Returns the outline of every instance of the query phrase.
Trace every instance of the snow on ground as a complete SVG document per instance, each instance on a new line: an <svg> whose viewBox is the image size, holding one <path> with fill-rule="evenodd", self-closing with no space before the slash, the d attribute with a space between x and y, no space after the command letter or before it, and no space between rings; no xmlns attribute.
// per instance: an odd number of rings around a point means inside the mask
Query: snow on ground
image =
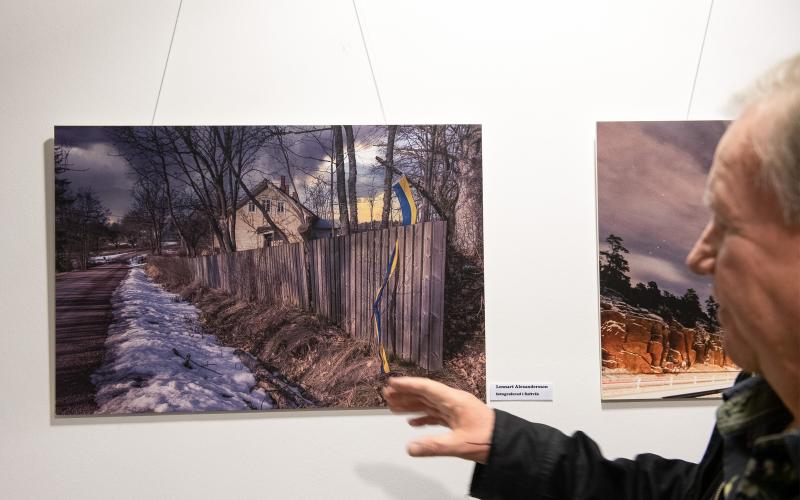
<svg viewBox="0 0 800 500"><path fill-rule="evenodd" d="M252 390L256 382L252 373L242 364L231 348L220 346L213 335L204 334L198 322L198 310L192 305L182 301L174 294L168 292L148 278L138 258L131 260L133 267L112 296L114 320L109 328L104 362L91 378L96 387L97 413L171 412L270 409L266 393L260 388Z"/></svg>
<svg viewBox="0 0 800 500"><path fill-rule="evenodd" d="M124 256L132 252L129 251L121 253L114 254L93 256L89 257L89 262L96 264L109 262Z"/></svg>

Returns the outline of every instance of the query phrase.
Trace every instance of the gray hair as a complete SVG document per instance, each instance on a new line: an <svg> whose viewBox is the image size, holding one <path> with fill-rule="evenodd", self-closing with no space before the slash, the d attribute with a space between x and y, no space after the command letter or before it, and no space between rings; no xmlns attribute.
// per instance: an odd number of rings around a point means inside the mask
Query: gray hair
<svg viewBox="0 0 800 500"><path fill-rule="evenodd" d="M775 192L787 223L792 224L800 224L800 53L774 67L760 78L744 93L736 99L741 105L750 106L776 99L780 101L780 110L770 134L754 143L754 148L762 163L761 173L765 181Z"/></svg>

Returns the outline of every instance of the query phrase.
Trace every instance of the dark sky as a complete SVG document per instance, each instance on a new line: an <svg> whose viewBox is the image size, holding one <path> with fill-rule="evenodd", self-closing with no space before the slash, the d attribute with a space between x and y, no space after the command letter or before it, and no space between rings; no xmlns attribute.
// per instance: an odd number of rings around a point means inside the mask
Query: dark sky
<svg viewBox="0 0 800 500"><path fill-rule="evenodd" d="M71 182L70 190L91 189L112 213L111 220L115 221L129 210L134 179L126 162L119 154L113 143L109 133L110 127L56 126L54 143L69 148L69 163L72 170L62 175ZM356 155L359 173L357 190L360 197L379 196L382 175L375 172L375 155L384 156L385 127L373 126L354 126L356 141ZM321 162L326 156L317 142L304 135L291 135L286 137L286 142L297 155L293 155L290 159L300 172L295 179L301 200L304 196L303 184L313 175L329 180L329 162ZM265 150L256 161L256 169L248 180L254 184L266 177L276 182L286 173L281 159L276 159ZM321 132L319 136L322 144L329 148L330 132Z"/></svg>
<svg viewBox="0 0 800 500"><path fill-rule="evenodd" d="M130 206L133 181L126 163L118 154L107 134L108 127L55 127L55 144L69 148L68 162L71 170L61 176L71 181L70 188L73 192L89 188L111 212L111 220L115 221L126 213Z"/></svg>
<svg viewBox="0 0 800 500"><path fill-rule="evenodd" d="M599 232L601 249L607 248L605 238L612 233L623 238L625 247L630 251L628 258L632 283L656 281L660 288L681 296L690 287L695 289L703 301L711 291L711 279L692 274L684 264L686 255L708 221L709 211L702 200L706 176L710 167L716 145L728 123L716 120L689 122L598 122L597 143Z"/></svg>

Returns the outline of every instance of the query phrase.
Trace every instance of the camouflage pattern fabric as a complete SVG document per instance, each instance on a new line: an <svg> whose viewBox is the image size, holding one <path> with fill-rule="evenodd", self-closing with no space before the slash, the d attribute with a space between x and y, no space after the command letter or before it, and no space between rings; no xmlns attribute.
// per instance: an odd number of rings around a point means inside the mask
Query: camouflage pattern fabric
<svg viewBox="0 0 800 500"><path fill-rule="evenodd" d="M798 481L800 465L800 428L786 429L794 418L762 376L754 375L730 388L724 395L725 402L719 408L717 414L717 427L724 440L724 456L723 460L724 478L716 497L726 499L800 499L800 485Z"/></svg>

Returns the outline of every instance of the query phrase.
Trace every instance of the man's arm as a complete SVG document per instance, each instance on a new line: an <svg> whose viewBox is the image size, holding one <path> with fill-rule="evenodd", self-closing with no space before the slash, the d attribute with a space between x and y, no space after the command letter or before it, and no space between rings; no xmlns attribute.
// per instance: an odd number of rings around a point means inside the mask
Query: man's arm
<svg viewBox="0 0 800 500"><path fill-rule="evenodd" d="M408 444L408 453L413 456L454 456L478 462L470 489L473 496L489 499L523 498L616 499L686 499L707 497L709 485L718 484L721 468L718 438L713 437L702 465L645 454L632 459L606 460L593 440L580 431L570 437L549 426L529 422L504 412L490 409L473 395L424 378L398 377L390 379L384 394L390 409L396 412L415 412L424 414L409 420L410 425L442 425L452 429L449 433L423 437Z"/></svg>
<svg viewBox="0 0 800 500"><path fill-rule="evenodd" d="M580 431L570 437L549 426L529 422L496 409L491 449L485 465L478 464L473 475L471 494L477 498L492 499L539 498L554 499L685 499L697 496L697 474L706 474L705 468L682 460L670 460L651 454L638 455L634 460L622 459L608 460L603 457L596 443Z"/></svg>

